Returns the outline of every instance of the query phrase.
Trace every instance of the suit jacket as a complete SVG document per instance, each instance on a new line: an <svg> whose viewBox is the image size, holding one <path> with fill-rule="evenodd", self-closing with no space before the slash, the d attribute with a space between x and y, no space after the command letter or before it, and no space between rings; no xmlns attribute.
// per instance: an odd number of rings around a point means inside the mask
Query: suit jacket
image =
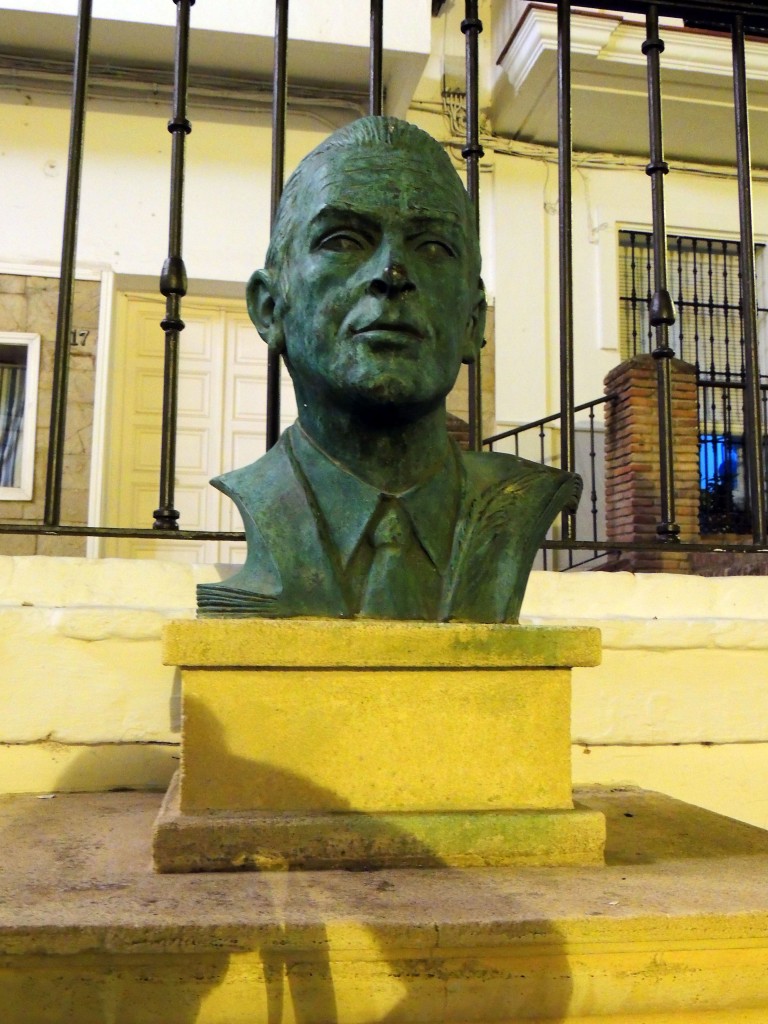
<svg viewBox="0 0 768 1024"><path fill-rule="evenodd" d="M355 613L337 551L322 524L317 504L292 452L290 427L275 446L257 462L214 479L211 483L234 500L242 516L247 540L247 561L236 574L221 583L198 585L198 614L202 616L297 616L350 617ZM553 520L564 509L575 510L581 490L581 479L573 474L502 453L461 453L462 489L449 566L443 584L437 621L516 622L533 559Z"/></svg>

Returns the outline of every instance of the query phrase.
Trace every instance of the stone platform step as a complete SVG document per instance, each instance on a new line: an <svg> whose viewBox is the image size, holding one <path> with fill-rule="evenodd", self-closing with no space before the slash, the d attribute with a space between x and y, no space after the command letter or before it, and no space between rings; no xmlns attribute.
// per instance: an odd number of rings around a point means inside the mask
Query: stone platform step
<svg viewBox="0 0 768 1024"><path fill-rule="evenodd" d="M656 794L633 790L578 791L578 801L607 814L607 864L602 867L496 868L156 875L151 869L150 835L161 796L143 793L0 797L3 866L0 876L0 1021L4 1024L367 1024L377 1021L404 1024L563 1024L768 1024L768 833Z"/></svg>

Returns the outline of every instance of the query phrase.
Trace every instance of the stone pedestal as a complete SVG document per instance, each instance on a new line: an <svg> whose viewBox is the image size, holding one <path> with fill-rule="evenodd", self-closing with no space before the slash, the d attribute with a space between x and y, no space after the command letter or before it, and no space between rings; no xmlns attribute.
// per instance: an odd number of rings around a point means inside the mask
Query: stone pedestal
<svg viewBox="0 0 768 1024"><path fill-rule="evenodd" d="M411 866L601 863L605 825L601 813L573 806L570 763L570 668L599 663L599 633L596 629L304 619L211 619L170 623L165 634L164 660L183 669L183 741L181 770L169 790L155 830L154 857L158 871Z"/></svg>

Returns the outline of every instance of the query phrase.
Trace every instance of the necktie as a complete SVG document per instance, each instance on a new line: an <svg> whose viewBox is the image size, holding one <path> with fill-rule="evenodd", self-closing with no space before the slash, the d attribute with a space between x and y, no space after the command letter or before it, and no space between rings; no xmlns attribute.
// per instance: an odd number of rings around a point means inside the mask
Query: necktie
<svg viewBox="0 0 768 1024"><path fill-rule="evenodd" d="M386 498L382 504L383 511L374 528L371 540L374 551L364 590L360 613L363 617L399 619L425 619L424 601L419 586L419 575L416 565L420 552L415 548L411 525L405 512L396 500Z"/></svg>

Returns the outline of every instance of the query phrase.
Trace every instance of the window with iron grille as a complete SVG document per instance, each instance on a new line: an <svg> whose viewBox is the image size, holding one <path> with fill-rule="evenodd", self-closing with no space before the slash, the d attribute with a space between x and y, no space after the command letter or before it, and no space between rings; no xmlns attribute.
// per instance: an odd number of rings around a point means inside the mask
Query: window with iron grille
<svg viewBox="0 0 768 1024"><path fill-rule="evenodd" d="M745 375L742 307L740 295L739 242L733 240L671 235L667 237L669 290L676 307L676 323L670 328L669 339L676 356L696 366L698 385L699 452L701 497L700 525L704 533L745 533L750 531L744 462L744 389ZM654 269L651 233L643 231L624 230L619 232L620 308L620 351L623 359L655 348L655 334L649 322L649 305L653 289ZM761 392L764 424L768 394L768 376L763 375ZM768 313L758 290L758 323ZM763 257L765 245L756 246L756 259Z"/></svg>

